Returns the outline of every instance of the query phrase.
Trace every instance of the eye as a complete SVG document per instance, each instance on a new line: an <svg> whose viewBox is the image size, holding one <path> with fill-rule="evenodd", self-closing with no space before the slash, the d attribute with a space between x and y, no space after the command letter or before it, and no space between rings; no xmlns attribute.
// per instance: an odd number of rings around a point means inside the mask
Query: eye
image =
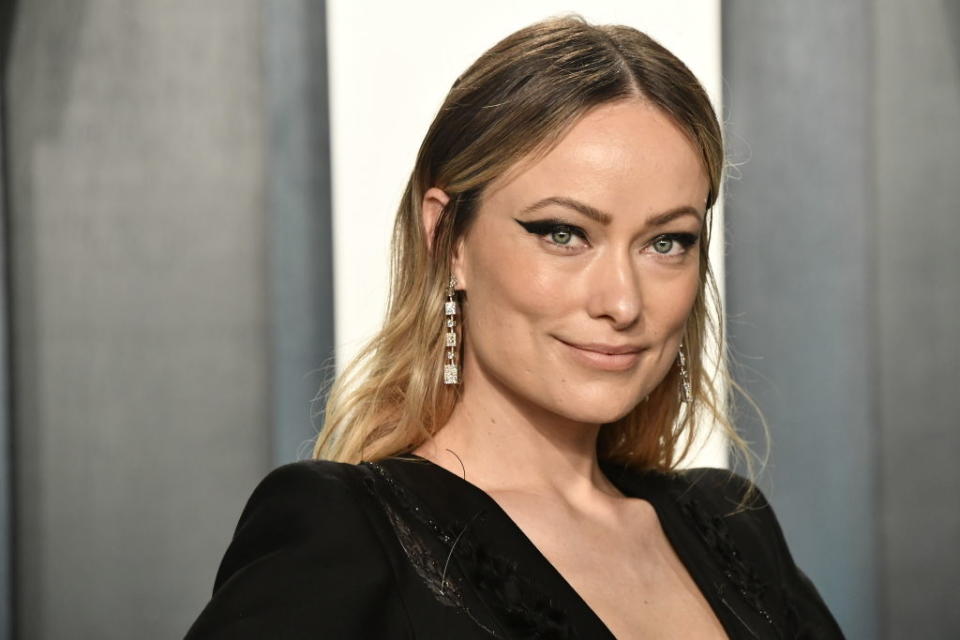
<svg viewBox="0 0 960 640"><path fill-rule="evenodd" d="M656 254L666 257L677 256L683 255L697 242L698 238L695 234L685 233L669 233L655 237L649 245Z"/></svg>
<svg viewBox="0 0 960 640"><path fill-rule="evenodd" d="M582 228L557 220L524 221L516 220L526 231L534 235L541 236L550 245L567 250L574 250L583 246L577 240L586 245L587 237L586 233Z"/></svg>
<svg viewBox="0 0 960 640"><path fill-rule="evenodd" d="M673 247L675 242L673 239L665 237L660 237L654 241L653 246L654 250L658 253L663 254L668 254Z"/></svg>
<svg viewBox="0 0 960 640"><path fill-rule="evenodd" d="M566 226L558 226L548 233L550 238L555 244L562 245L566 245L570 243L574 236L572 230Z"/></svg>

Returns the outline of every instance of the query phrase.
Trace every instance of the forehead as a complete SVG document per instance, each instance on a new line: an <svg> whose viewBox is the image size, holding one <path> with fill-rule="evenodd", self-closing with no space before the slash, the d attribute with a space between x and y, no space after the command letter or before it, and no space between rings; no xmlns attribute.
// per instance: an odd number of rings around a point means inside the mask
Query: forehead
<svg viewBox="0 0 960 640"><path fill-rule="evenodd" d="M661 110L641 100L631 100L599 106L583 116L551 150L542 157L523 159L488 187L484 201L516 209L544 197L560 195L575 198L619 217L652 214L687 204L703 211L709 187L709 181L698 149L691 139Z"/></svg>

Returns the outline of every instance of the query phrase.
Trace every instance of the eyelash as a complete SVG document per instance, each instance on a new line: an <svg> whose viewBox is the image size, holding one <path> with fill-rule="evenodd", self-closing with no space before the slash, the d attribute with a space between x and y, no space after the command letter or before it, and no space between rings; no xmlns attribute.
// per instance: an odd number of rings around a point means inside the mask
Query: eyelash
<svg viewBox="0 0 960 640"><path fill-rule="evenodd" d="M559 220L545 220L525 222L518 220L516 221L529 233L545 238L551 234L560 231L567 231L587 242L588 240L586 233L582 228L564 222ZM548 243L563 250L572 250L572 248L552 242L548 240Z"/></svg>
<svg viewBox="0 0 960 640"><path fill-rule="evenodd" d="M580 227L555 219L550 220L528 221L516 220L527 232L544 238L558 231L568 231L588 243L587 233ZM690 233L665 233L654 237L649 244L653 244L659 240L669 240L679 243L685 254L698 240L698 236ZM574 251L577 247L568 247L546 240L551 245L565 251ZM666 258L676 257L654 252Z"/></svg>

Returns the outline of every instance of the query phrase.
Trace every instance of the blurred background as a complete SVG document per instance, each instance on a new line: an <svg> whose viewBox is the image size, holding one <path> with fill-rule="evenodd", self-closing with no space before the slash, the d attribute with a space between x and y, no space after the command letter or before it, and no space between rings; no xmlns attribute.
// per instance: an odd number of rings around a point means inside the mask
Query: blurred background
<svg viewBox="0 0 960 640"><path fill-rule="evenodd" d="M207 601L218 565L246 499L259 479L275 465L309 456L309 441L323 424L311 399L377 326L383 312L390 224L422 136L453 79L489 46L515 29L547 16L575 10L590 21L625 23L648 32L686 61L722 109L732 166L716 228L727 237L713 257L721 272L737 378L755 398L771 426L771 456L759 482L774 505L798 564L812 577L850 638L956 638L960 632L960 552L960 250L960 3L949 0L752 1L747 0L387 2L336 0L0 0L3 87L0 117L0 330L0 639L180 638ZM756 416L743 410L739 425L763 454L765 448ZM723 443L712 443L698 463L724 465Z"/></svg>

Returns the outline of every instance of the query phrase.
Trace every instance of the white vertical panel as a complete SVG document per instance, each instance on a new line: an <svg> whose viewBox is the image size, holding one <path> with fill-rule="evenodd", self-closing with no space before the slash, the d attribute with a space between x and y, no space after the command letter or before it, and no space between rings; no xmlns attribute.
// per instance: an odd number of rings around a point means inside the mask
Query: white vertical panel
<svg viewBox="0 0 960 640"><path fill-rule="evenodd" d="M489 0L481 4L431 0L397 3L348 0L328 0L328 14L335 293L335 330L338 365L342 366L379 327L385 310L388 283L389 243L393 219L422 138L451 84L486 49L513 31L551 15L575 11L591 22L628 24L649 34L681 58L700 79L719 111L721 80L719 0L662 0L630 3L616 0L592 0L588 2ZM722 439L712 439L691 464L724 466L726 461ZM717 241L712 257L718 280L723 278L722 249ZM718 206L713 224L718 233L723 229L722 212Z"/></svg>

